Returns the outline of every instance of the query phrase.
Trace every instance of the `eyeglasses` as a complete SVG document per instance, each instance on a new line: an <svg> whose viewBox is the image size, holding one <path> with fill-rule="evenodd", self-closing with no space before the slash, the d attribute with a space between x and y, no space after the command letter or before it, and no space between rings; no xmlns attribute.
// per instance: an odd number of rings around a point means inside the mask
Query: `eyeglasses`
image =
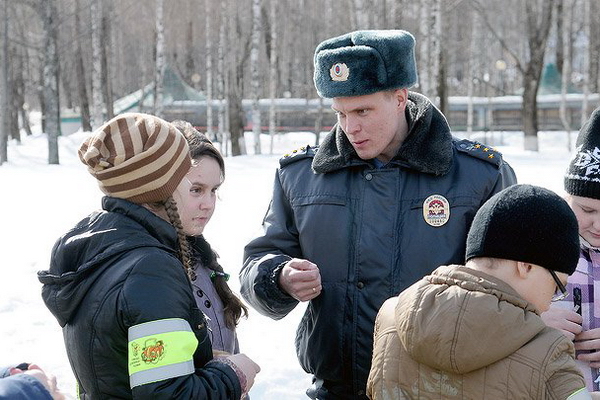
<svg viewBox="0 0 600 400"><path fill-rule="evenodd" d="M551 300L553 302L559 301L565 299L569 294L564 285L557 276L554 271L548 269L548 270L553 278L558 288L558 289L554 295Z"/></svg>

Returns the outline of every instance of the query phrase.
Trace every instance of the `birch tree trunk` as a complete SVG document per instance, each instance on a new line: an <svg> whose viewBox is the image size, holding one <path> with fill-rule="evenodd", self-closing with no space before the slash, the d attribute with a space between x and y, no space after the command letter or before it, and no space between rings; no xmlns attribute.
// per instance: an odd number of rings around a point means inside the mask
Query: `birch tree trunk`
<svg viewBox="0 0 600 400"><path fill-rule="evenodd" d="M210 21L212 17L210 10L210 0L205 0L205 29L206 43L205 47L206 53L205 57L206 67L206 111L207 124L206 133L208 137L212 139L214 137L213 124L213 79L212 56L211 29Z"/></svg>
<svg viewBox="0 0 600 400"><path fill-rule="evenodd" d="M316 112L315 125L315 146L319 146L320 144L321 133L323 129L324 107L323 98L319 96L318 105ZM326 2L324 11L325 17L325 29L326 37L330 38L332 34L330 28L332 24L334 17L333 5L332 2Z"/></svg>
<svg viewBox="0 0 600 400"><path fill-rule="evenodd" d="M8 4L9 0L4 0L2 6L4 17L2 21L3 27L1 63L2 67L1 68L2 73L0 94L1 98L0 123L0 167L4 162L8 161L7 152L8 119L9 108L8 89L8 71L9 67L8 58L8 26L9 22L8 13Z"/></svg>
<svg viewBox="0 0 600 400"><path fill-rule="evenodd" d="M591 21L590 48L590 89L591 93L598 93L600 90L599 80L600 76L600 24L597 22L599 18L595 18ZM595 15L597 16L600 11L600 5L598 1L590 2L590 15Z"/></svg>
<svg viewBox="0 0 600 400"><path fill-rule="evenodd" d="M591 18L590 14L591 10L591 0L583 0L584 14L583 28L585 39L587 42L586 50L584 52L583 70L582 77L583 78L582 83L583 94L581 114L581 126L585 123L589 116L589 88L590 76L591 52L592 50L590 45L591 23Z"/></svg>
<svg viewBox="0 0 600 400"><path fill-rule="evenodd" d="M420 92L426 96L432 98L432 83L436 81L433 76L434 66L436 59L432 56L435 54L433 48L434 44L432 40L435 29L435 21L431 11L435 5L433 3L437 0L423 0L420 4L421 21L424 21L419 25L420 31L421 42L419 46L420 61L420 65L419 69L420 73Z"/></svg>
<svg viewBox="0 0 600 400"><path fill-rule="evenodd" d="M539 85L544 63L543 63L547 41L551 24L554 0L545 0L538 4L538 8L534 2L525 1L525 6L528 25L528 36L530 52L530 59L524 74L523 112L524 130L524 139L525 150L538 151L538 135L537 92Z"/></svg>
<svg viewBox="0 0 600 400"><path fill-rule="evenodd" d="M572 18L573 12L572 0L561 0L560 3L562 10L561 14L557 12L557 21L562 21L557 26L557 36L563 38L556 43L560 43L563 47L561 51L562 56L561 71L561 98L559 110L560 119L567 136L567 148L571 152L571 125L569 116L567 115L566 100L570 80L571 70L571 58L572 38L573 22Z"/></svg>
<svg viewBox="0 0 600 400"><path fill-rule="evenodd" d="M185 55L185 75L187 78L191 78L192 87L197 90L200 88L199 83L201 79L199 75L194 75L197 74L195 64L193 53L194 47L194 23L190 20L187 26L186 40Z"/></svg>
<svg viewBox="0 0 600 400"><path fill-rule="evenodd" d="M42 110L41 121L42 132L46 132L46 117L43 111L46 109L44 93L44 66L45 52L40 52L38 56L39 60L39 69L38 67L39 81L38 79L39 84L36 90L36 92L40 105L40 110ZM40 8L40 15L42 15L42 11Z"/></svg>
<svg viewBox="0 0 600 400"><path fill-rule="evenodd" d="M226 82L228 86L226 87L229 123L229 128L231 140L231 154L234 156L246 154L244 131L244 111L242 105L244 70L244 66L245 62L249 56L251 45L247 35L245 41L242 29L242 22L240 18L240 10L236 7L235 13L231 13L231 22L229 31L232 36L228 41L232 46L236 46L237 50L229 51L230 59L228 65L230 74L229 78Z"/></svg>
<svg viewBox="0 0 600 400"><path fill-rule="evenodd" d="M556 28L557 32L556 37L556 66L558 71L563 71L563 64L565 57L564 51L565 47L563 42L564 38L563 32L564 30L564 23L568 21L565 15L563 15L564 9L568 7L568 0L556 0Z"/></svg>
<svg viewBox="0 0 600 400"><path fill-rule="evenodd" d="M473 121L474 117L473 112L473 90L475 75L472 61L467 64L467 94L468 98L467 111L467 137L471 136L473 129ZM476 55L479 51L479 47L477 44L480 33L480 23L479 19L475 13L471 11L469 16L472 24L469 53L469 59L472 60L476 59Z"/></svg>
<svg viewBox="0 0 600 400"><path fill-rule="evenodd" d="M228 18L227 17L227 1L221 1L221 11L219 33L218 60L217 71L217 97L219 98L220 104L218 110L218 131L220 136L221 152L224 156L228 156L228 142L229 144L226 112L227 108L225 90L225 80L227 76L225 69L225 48L227 45L227 41L226 30Z"/></svg>
<svg viewBox="0 0 600 400"><path fill-rule="evenodd" d="M24 88L23 73L23 57L15 47L11 58L13 61L13 67L11 73L12 78L11 93L12 101L9 105L10 109L10 115L9 134L12 139L17 141L17 143L21 144L21 136L19 126L19 110L22 109L24 102L24 93L23 86Z"/></svg>
<svg viewBox="0 0 600 400"><path fill-rule="evenodd" d="M74 25L75 47L75 63L77 82L78 102L81 116L82 128L85 131L91 131L92 129L89 102L86 83L84 63L82 49L82 40L80 14L81 10L80 4L80 0L75 0L75 20Z"/></svg>
<svg viewBox="0 0 600 400"><path fill-rule="evenodd" d="M274 146L274 140L276 132L276 112L275 101L277 93L277 68L278 50L277 48L278 44L277 29L278 25L277 22L278 18L277 11L277 0L271 0L270 9L271 18L270 33L270 56L269 60L270 64L269 75L269 91L270 96L269 119L269 125L270 143L269 154L273 154Z"/></svg>
<svg viewBox="0 0 600 400"><path fill-rule="evenodd" d="M59 64L57 48L58 35L57 24L57 12L55 0L43 0L41 5L43 13L43 24L45 36L43 78L43 94L45 107L42 111L45 117L46 125L46 133L48 137L48 160L49 164L59 164L58 137L60 134L60 117L59 84L58 80L59 72Z"/></svg>
<svg viewBox="0 0 600 400"><path fill-rule="evenodd" d="M434 9L432 10L435 20L434 24L435 28L434 41L435 56L435 74L436 92L435 94L438 100L438 105L441 112L445 115L448 111L448 97L446 79L446 55L445 53L446 47L443 43L443 21L442 16L445 14L443 8L444 3L440 0L434 0Z"/></svg>
<svg viewBox="0 0 600 400"><path fill-rule="evenodd" d="M91 18L92 50L92 128L95 129L102 125L104 120L103 116L102 83L102 69L101 30L102 8L102 0L91 0L90 4Z"/></svg>
<svg viewBox="0 0 600 400"><path fill-rule="evenodd" d="M400 1L391 1L390 4L389 16L387 21L387 25L388 29L399 29L396 27L400 26L398 23L397 18L399 6Z"/></svg>
<svg viewBox="0 0 600 400"><path fill-rule="evenodd" d="M104 2L102 9L101 30L101 42L100 40L102 67L101 82L103 97L103 101L106 111L106 119L109 120L114 117L112 83L112 76L110 67L111 63L113 46L112 39L112 28L111 21L113 20L112 15L112 9L113 7L109 0L103 0Z"/></svg>
<svg viewBox="0 0 600 400"><path fill-rule="evenodd" d="M252 126L254 141L254 154L261 154L261 119L259 102L260 96L259 48L262 28L261 27L261 0L253 0L252 15L253 15L252 34L252 43L250 60L251 64L251 76L252 98Z"/></svg>
<svg viewBox="0 0 600 400"><path fill-rule="evenodd" d="M164 0L156 0L156 51L155 74L155 85L153 108L153 113L157 116L162 118L163 112L163 101L164 93L163 81L165 69L165 50L164 27L164 19L163 8Z"/></svg>
<svg viewBox="0 0 600 400"><path fill-rule="evenodd" d="M354 10L354 14L355 18L354 19L356 25L354 30L364 29L368 29L368 14L365 9L364 0L353 0Z"/></svg>
<svg viewBox="0 0 600 400"><path fill-rule="evenodd" d="M23 51L23 47L15 47L15 51L16 55L11 58L17 62L12 64L14 64L12 76L13 95L12 126L10 134L12 138L17 140L20 145L21 141L21 135L20 128L22 128L29 137L32 134L28 115L26 109L28 106L25 100L26 86L25 82L26 66L27 61L25 52ZM21 119L21 125L19 125L19 116Z"/></svg>

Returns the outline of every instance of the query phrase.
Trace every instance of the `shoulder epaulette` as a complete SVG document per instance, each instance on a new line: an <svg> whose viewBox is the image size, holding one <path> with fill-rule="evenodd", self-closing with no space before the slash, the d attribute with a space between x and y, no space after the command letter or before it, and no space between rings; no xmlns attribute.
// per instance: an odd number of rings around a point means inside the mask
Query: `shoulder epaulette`
<svg viewBox="0 0 600 400"><path fill-rule="evenodd" d="M302 159L307 158L313 158L318 148L307 145L300 148L292 151L286 154L280 158L279 162L281 167L285 166Z"/></svg>
<svg viewBox="0 0 600 400"><path fill-rule="evenodd" d="M502 154L492 147L488 146L479 142L474 141L466 139L455 141L455 146L458 151L468 154L472 156L486 161L498 166L502 163Z"/></svg>

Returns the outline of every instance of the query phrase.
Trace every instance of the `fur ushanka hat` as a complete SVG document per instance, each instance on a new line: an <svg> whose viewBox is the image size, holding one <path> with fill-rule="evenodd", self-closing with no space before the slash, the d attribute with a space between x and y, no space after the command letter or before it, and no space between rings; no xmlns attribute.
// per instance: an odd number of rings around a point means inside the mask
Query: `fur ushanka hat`
<svg viewBox="0 0 600 400"><path fill-rule="evenodd" d="M320 97L329 98L366 95L380 91L402 88L408 88L417 83L416 63L414 50L415 44L415 39L409 32L401 30L364 30L353 32L326 40L317 46L314 57L314 83Z"/></svg>

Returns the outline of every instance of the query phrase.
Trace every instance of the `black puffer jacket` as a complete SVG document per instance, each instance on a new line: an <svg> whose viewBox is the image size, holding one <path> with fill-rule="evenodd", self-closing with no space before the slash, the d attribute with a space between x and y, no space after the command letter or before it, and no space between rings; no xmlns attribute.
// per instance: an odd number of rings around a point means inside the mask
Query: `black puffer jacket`
<svg viewBox="0 0 600 400"><path fill-rule="evenodd" d="M104 211L93 213L57 241L52 252L50 270L39 272L43 299L62 327L69 359L77 380L81 399L175 399L238 400L241 395L240 385L234 370L221 363L206 363L212 359L212 351L204 317L196 306L189 281L177 256L177 234L172 226L141 206L121 199L105 197L102 202ZM159 332L153 327L169 325L174 321L184 328L175 332ZM162 369L169 369L170 379L155 373L160 362L166 362ZM130 371L140 371L136 379L139 385L130 389ZM188 372L172 372L186 365ZM132 341L134 333L142 338L139 342ZM173 357L179 358L180 363L173 363Z"/></svg>
<svg viewBox="0 0 600 400"><path fill-rule="evenodd" d="M476 211L492 195L517 181L514 172L496 151L471 141L454 139L444 117L424 96L410 92L406 112L410 132L396 156L384 168L375 169L372 163L359 158L341 129L334 127L318 149L306 148L283 158L276 174L272 201L263 223L264 233L246 246L244 267L240 273L242 295L258 312L276 319L283 318L297 305L297 301L280 290L276 282L277 267L292 258L308 259L319 266L323 288L321 294L311 301L297 331L296 344L298 357L304 369L323 381L326 391L317 392L319 399L366 399L365 390L371 359L374 322L378 310L385 300L397 294L440 265L464 262L466 235ZM450 208L443 213L432 206L445 203Z"/></svg>

